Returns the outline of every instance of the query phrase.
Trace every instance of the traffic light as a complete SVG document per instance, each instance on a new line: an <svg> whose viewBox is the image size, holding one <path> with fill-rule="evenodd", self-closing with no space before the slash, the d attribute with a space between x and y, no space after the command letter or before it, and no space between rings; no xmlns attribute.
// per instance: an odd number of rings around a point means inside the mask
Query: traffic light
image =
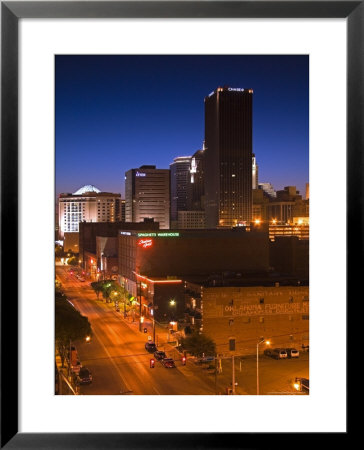
<svg viewBox="0 0 364 450"><path fill-rule="evenodd" d="M186 365L186 358L184 355L182 358L182 365Z"/></svg>
<svg viewBox="0 0 364 450"><path fill-rule="evenodd" d="M150 368L154 368L155 362L155 360L154 359L150 359Z"/></svg>

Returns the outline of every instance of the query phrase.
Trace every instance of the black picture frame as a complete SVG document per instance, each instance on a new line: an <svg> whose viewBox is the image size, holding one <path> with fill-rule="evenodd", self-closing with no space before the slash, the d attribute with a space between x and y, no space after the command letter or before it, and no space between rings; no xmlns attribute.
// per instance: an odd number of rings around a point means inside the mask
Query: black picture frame
<svg viewBox="0 0 364 450"><path fill-rule="evenodd" d="M351 292L356 292L363 273L363 262L357 262L354 252L363 251L363 160L362 151L364 147L364 1L241 1L99 1L71 2L55 1L1 1L1 280L1 448L18 449L98 449L193 448L259 448L272 437L267 433L124 433L18 433L18 426L18 294L18 203L18 23L21 18L271 18L347 18L347 218L347 301ZM281 434L279 446L297 445L297 438ZM319 445L321 440L327 441L325 436L315 434L315 443ZM299 446L303 445L311 433L306 433L300 438ZM347 433L338 433L335 439L348 437L349 427ZM7 287L12 286L11 293Z"/></svg>

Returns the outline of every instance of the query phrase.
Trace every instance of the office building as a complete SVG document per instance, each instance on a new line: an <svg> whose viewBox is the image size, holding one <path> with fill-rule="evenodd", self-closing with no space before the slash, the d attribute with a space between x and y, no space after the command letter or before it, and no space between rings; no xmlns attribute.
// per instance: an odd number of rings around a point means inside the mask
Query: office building
<svg viewBox="0 0 364 450"><path fill-rule="evenodd" d="M170 165L170 169L171 185L170 189L171 195L171 219L172 227L176 226L178 219L178 211L187 211L187 188L189 181L191 161L190 155L185 157L176 157Z"/></svg>
<svg viewBox="0 0 364 450"><path fill-rule="evenodd" d="M179 229L202 229L206 228L205 221L205 211L191 210L189 211L178 211L178 220L177 224Z"/></svg>
<svg viewBox="0 0 364 450"><path fill-rule="evenodd" d="M204 164L204 157L206 149L204 141L203 148L196 151L193 155L191 159L190 173L188 186L187 191L187 211L204 211L204 199L205 187Z"/></svg>
<svg viewBox="0 0 364 450"><path fill-rule="evenodd" d="M252 159L252 189L258 189L258 166L256 162L256 158L254 153L253 152Z"/></svg>
<svg viewBox="0 0 364 450"><path fill-rule="evenodd" d="M207 228L226 227L249 224L252 216L252 101L253 93L252 89L247 89L227 87L219 87L208 95L205 99L205 141L206 147L204 163L205 173L205 200L206 222Z"/></svg>
<svg viewBox="0 0 364 450"><path fill-rule="evenodd" d="M276 192L274 189L274 188L271 183L266 182L264 183L258 183L258 189L262 189L270 198L276 198Z"/></svg>
<svg viewBox="0 0 364 450"><path fill-rule="evenodd" d="M154 219L155 222L159 222L161 229L169 229L170 225L170 169L158 169L153 165L144 165L137 169L131 169L125 173L125 218L126 222L142 222L146 219Z"/></svg>
<svg viewBox="0 0 364 450"><path fill-rule="evenodd" d="M58 203L59 207L59 238L63 239L66 232L79 232L79 222L117 222L121 220L121 195L112 193L102 192L94 186L90 185L86 185L73 193L63 193L59 195Z"/></svg>

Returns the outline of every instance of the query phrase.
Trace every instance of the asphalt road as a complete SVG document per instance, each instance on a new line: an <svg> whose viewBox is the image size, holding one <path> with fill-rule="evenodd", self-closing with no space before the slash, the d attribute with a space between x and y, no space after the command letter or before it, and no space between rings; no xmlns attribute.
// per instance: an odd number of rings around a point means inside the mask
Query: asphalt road
<svg viewBox="0 0 364 450"><path fill-rule="evenodd" d="M109 305L97 300L95 294L87 282L81 283L75 277L68 274L67 269L61 266L56 266L56 274L68 298L72 303L83 315L87 316L92 326L93 336L91 343L75 342L82 365L90 369L93 376L93 384L81 386L81 394L88 395L118 395L123 394L156 395L194 395L215 394L214 382L209 378L202 378L200 369L191 363L184 366L177 360L175 369L166 369L157 360L154 369L150 369L150 359L152 355L145 350L144 346L147 339L146 334L139 332L137 325L124 320L121 314ZM168 356L179 354L160 341Z"/></svg>
<svg viewBox="0 0 364 450"><path fill-rule="evenodd" d="M206 370L207 366L195 364L192 359L188 359L186 366L182 366L179 353L167 343L167 333L158 332L159 349L165 350L168 356L176 360L176 369L167 369L156 361L154 370L149 367L152 355L146 352L144 346L150 331L146 335L138 330L138 322L132 323L130 318L124 319L122 313L118 313L111 304L105 304L102 300L98 300L88 281L82 283L68 273L69 267L56 266L56 274L68 298L83 315L87 316L92 326L93 336L91 343L75 342L82 365L90 369L93 376L93 384L81 386L81 394L87 395L212 395L226 392L226 388L232 386L232 366L231 359L222 360L222 372L216 375ZM309 377L309 354L301 353L299 359L276 360L263 355L259 356L259 381L260 395L297 394L293 387L294 377ZM256 364L256 355L241 358L235 357L235 368L236 394L245 395L256 395L257 387Z"/></svg>

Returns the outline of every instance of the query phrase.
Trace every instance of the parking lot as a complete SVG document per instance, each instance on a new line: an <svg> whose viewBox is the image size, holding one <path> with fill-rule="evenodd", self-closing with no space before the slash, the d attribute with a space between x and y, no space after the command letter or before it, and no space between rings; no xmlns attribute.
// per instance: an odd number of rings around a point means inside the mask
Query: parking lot
<svg viewBox="0 0 364 450"><path fill-rule="evenodd" d="M261 354L259 356L259 391L260 395L291 395L300 394L295 390L293 385L296 377L300 377L309 378L309 353L301 352L298 358L277 359ZM247 395L256 395L257 391L257 364L256 355L253 356L235 357L235 370L236 394ZM221 359L222 372L216 374L216 389L217 393L225 394L227 388L232 388L232 359ZM215 378L214 370L207 364L201 366L201 371L205 372L207 377Z"/></svg>

